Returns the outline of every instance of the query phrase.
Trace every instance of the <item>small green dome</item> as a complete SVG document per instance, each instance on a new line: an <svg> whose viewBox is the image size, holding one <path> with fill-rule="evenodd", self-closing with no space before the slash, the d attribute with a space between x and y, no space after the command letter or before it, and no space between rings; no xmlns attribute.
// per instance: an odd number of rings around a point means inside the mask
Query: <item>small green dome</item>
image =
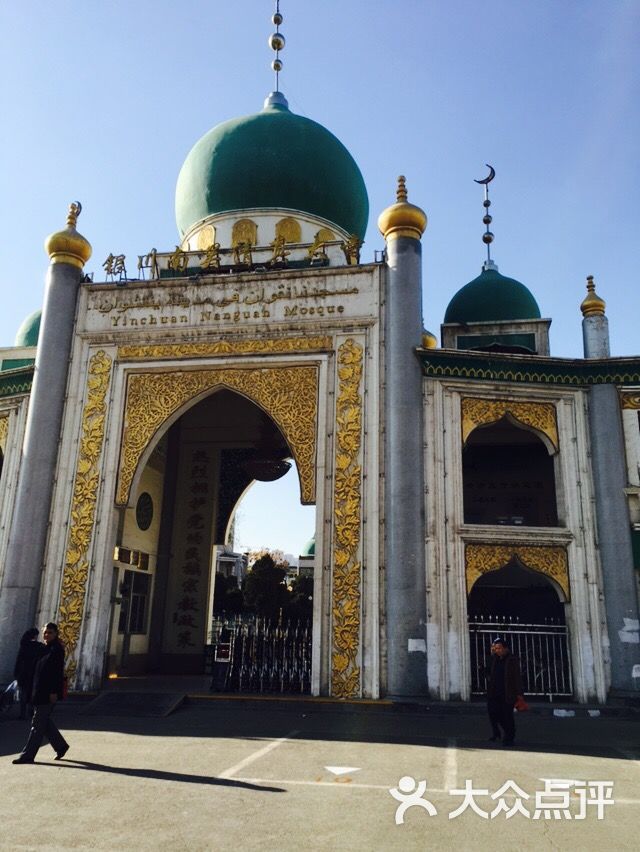
<svg viewBox="0 0 640 852"><path fill-rule="evenodd" d="M17 332L14 345L17 347L33 347L37 346L38 342L42 314L42 310L37 310L25 319Z"/></svg>
<svg viewBox="0 0 640 852"><path fill-rule="evenodd" d="M310 557L315 556L315 534L307 543L303 549L300 555L302 557Z"/></svg>
<svg viewBox="0 0 640 852"><path fill-rule="evenodd" d="M539 319L541 315L537 302L526 286L514 279L501 275L495 268L482 270L480 275L462 288L454 295L447 308L444 319L444 323L463 323Z"/></svg>
<svg viewBox="0 0 640 852"><path fill-rule="evenodd" d="M368 218L368 196L360 170L350 154L341 142L320 124L291 112L285 105L271 103L258 113L224 122L205 134L190 151L179 174L176 191L176 219L181 238L195 224L211 215L228 211L261 208L286 208L317 215L353 234L364 237Z"/></svg>

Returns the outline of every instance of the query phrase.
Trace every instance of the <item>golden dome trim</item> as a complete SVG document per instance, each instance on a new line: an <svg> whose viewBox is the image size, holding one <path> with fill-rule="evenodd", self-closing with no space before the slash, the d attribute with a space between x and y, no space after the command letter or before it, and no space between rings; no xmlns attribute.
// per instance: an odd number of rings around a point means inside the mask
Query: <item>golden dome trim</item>
<svg viewBox="0 0 640 852"><path fill-rule="evenodd" d="M434 349L438 348L438 340L436 336L430 331L427 330L422 333L421 339L422 347L425 349Z"/></svg>
<svg viewBox="0 0 640 852"><path fill-rule="evenodd" d="M73 202L69 207L67 218L67 226L65 230L53 233L45 241L45 250L49 256L51 263L66 263L82 270L92 254L92 248L90 244L76 229L77 219L82 209L80 202Z"/></svg>
<svg viewBox="0 0 640 852"><path fill-rule="evenodd" d="M404 176L398 176L397 199L396 203L385 209L378 218L378 227L386 240L401 237L407 237L420 240L427 224L427 216L421 208L408 202L407 197L406 180Z"/></svg>
<svg viewBox="0 0 640 852"><path fill-rule="evenodd" d="M598 315L605 316L606 303L595 291L594 277L590 274L587 278L587 295L580 305L581 311L584 317Z"/></svg>

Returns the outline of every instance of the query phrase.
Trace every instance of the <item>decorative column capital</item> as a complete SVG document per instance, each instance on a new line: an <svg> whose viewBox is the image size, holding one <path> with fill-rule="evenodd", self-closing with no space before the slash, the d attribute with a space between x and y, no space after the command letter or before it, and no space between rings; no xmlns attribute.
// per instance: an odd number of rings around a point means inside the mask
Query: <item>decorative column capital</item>
<svg viewBox="0 0 640 852"><path fill-rule="evenodd" d="M406 181L405 176L398 176L397 199L396 203L385 209L380 215L378 221L378 226L386 241L399 237L408 237L419 241L427 225L427 216L421 208L408 202L407 198Z"/></svg>
<svg viewBox="0 0 640 852"><path fill-rule="evenodd" d="M606 302L595 292L594 276L590 275L587 278L587 295L581 303L580 308L582 313L585 318L592 315L603 316L605 315Z"/></svg>
<svg viewBox="0 0 640 852"><path fill-rule="evenodd" d="M52 264L61 263L66 263L76 267L81 270L92 255L92 248L90 244L76 229L77 219L82 209L80 202L73 202L69 207L66 229L50 235L45 241L45 250L49 256Z"/></svg>

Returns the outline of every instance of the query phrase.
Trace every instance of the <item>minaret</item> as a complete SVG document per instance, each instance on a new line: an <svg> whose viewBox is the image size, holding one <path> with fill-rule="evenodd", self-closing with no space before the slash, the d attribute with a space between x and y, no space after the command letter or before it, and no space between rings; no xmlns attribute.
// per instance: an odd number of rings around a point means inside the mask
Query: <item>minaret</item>
<svg viewBox="0 0 640 852"><path fill-rule="evenodd" d="M0 652L0 680L7 673L15 654L15 644L25 629L35 623L53 487L56 475L56 467L79 285L82 278L84 265L91 255L91 245L75 229L81 206L78 202L70 204L66 229L51 235L44 244L51 261L47 274L43 310L18 481L0 602L0 622L4 639ZM44 620L55 619L56 613L42 613Z"/></svg>
<svg viewBox="0 0 640 852"><path fill-rule="evenodd" d="M591 445L591 456L596 504L597 531L605 596L605 606L610 646L611 684L612 694L623 694L635 689L632 674L634 665L640 664L640 645L628 641L629 627L637 629L639 612L634 564L630 532L630 520L625 490L628 484L625 460L625 444L618 392L614 383L592 384L589 391L589 418ZM584 355L585 359L606 358L610 356L608 321L605 315L605 302L596 294L593 276L587 276L587 295L582 303Z"/></svg>
<svg viewBox="0 0 640 852"><path fill-rule="evenodd" d="M590 274L587 278L587 295L580 306L583 316L582 328L584 357L588 359L595 358L608 358L610 354L608 320L605 314L606 303L598 295L595 291L594 277Z"/></svg>
<svg viewBox="0 0 640 852"><path fill-rule="evenodd" d="M387 651L387 692L394 696L427 695L426 641L426 599L422 373L413 349L421 344L422 329L421 237L428 219L420 208L408 203L404 177L398 177L397 202L379 215L378 226L386 241L385 331L385 544Z"/></svg>

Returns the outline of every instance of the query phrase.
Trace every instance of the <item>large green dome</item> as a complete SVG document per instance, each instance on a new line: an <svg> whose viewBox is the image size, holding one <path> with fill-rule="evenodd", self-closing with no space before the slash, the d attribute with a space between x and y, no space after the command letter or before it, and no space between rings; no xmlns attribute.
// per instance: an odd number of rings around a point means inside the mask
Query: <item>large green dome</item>
<svg viewBox="0 0 640 852"><path fill-rule="evenodd" d="M21 348L32 347L37 346L38 342L42 314L42 310L37 310L24 320L17 332L14 345Z"/></svg>
<svg viewBox="0 0 640 852"><path fill-rule="evenodd" d="M494 268L484 268L480 275L462 288L454 295L447 308L444 319L444 323L463 323L539 319L541 315L537 302L526 286L514 279L502 275Z"/></svg>
<svg viewBox="0 0 640 852"><path fill-rule="evenodd" d="M211 130L197 142L188 155L178 177L176 192L176 220L181 237L195 224L209 216L227 211L260 208L285 208L314 214L363 239L368 219L368 196L360 170L351 155L340 141L321 125L307 118L293 114L285 105L271 103L258 113L224 122Z"/></svg>

